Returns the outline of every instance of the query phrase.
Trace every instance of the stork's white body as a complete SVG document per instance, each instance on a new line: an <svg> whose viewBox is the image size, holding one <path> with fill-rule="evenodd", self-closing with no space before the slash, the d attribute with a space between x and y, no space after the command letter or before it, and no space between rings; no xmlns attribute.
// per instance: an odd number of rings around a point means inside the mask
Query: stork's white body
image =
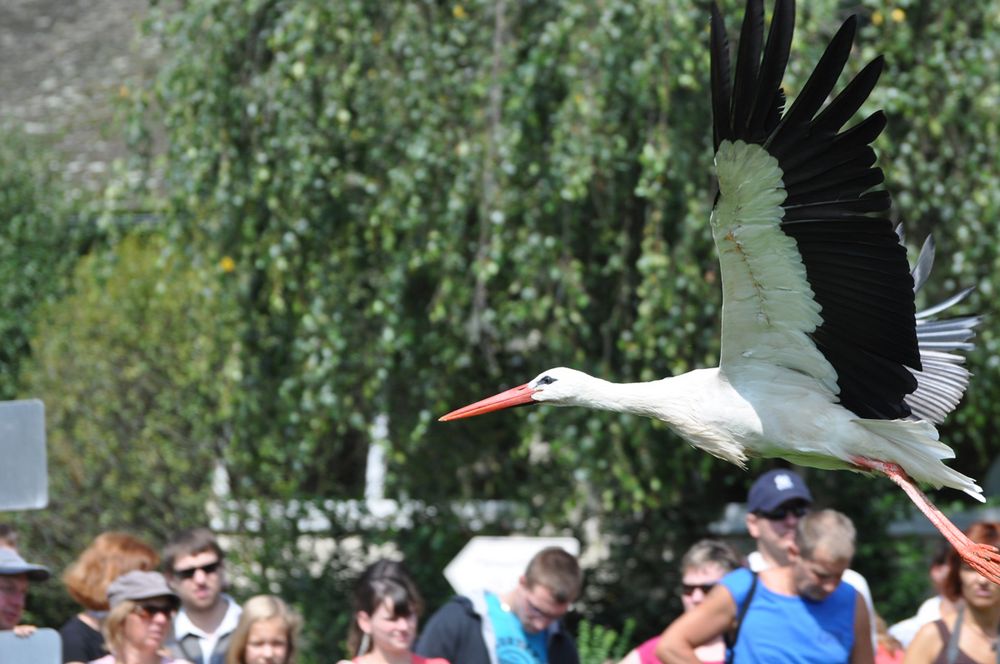
<svg viewBox="0 0 1000 664"><path fill-rule="evenodd" d="M914 479L937 487L949 486L982 500L981 490L974 481L942 463L955 455L950 448L938 441L936 428L930 423L910 420L873 420L860 418L831 400L829 395L816 389L813 379L799 372L769 365L745 369L732 379L718 368L701 369L657 381L636 383L612 383L566 367L548 370L527 384L538 402L636 414L663 421L692 445L742 468L749 457L782 458L810 468L860 470L854 458L863 457L898 464ZM550 384L532 389L544 376L555 380Z"/></svg>

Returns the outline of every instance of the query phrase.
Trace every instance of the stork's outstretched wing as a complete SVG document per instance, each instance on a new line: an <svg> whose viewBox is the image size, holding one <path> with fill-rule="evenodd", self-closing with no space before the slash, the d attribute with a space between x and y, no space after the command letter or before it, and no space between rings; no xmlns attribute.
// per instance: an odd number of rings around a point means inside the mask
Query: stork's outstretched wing
<svg viewBox="0 0 1000 664"><path fill-rule="evenodd" d="M881 57L869 63L825 107L850 52L857 24L853 16L839 29L791 107L784 113L784 96L780 86L792 40L794 3L777 0L767 40L763 40L763 6L759 0L750 1L740 35L734 82L730 85L728 43L720 13L713 7L711 32L713 124L720 194L712 215L713 232L720 256L724 294L721 371L730 373L737 367L764 361L810 375L844 406L863 418L890 419L910 416L912 410L906 399L918 386L914 372L922 369L916 326L913 285L905 250L884 213L892 202L880 185L884 179L870 144L883 130L886 117L878 111L848 129L843 129L870 93L882 69Z"/></svg>

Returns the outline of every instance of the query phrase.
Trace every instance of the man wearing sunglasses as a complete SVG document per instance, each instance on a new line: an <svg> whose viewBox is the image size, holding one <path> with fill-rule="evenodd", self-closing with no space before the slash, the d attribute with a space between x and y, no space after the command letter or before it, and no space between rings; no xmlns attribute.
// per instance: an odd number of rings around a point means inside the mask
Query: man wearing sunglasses
<svg viewBox="0 0 1000 664"><path fill-rule="evenodd" d="M441 657L455 664L510 664L523 662L537 664L580 664L575 643L560 622L580 592L582 577L576 558L559 547L548 547L535 555L515 588L503 594L482 591L466 596L456 596L435 613L424 628L414 649L417 654L428 658Z"/></svg>
<svg viewBox="0 0 1000 664"><path fill-rule="evenodd" d="M746 523L749 534L756 541L756 549L747 556L748 565L752 571L758 572L775 567L789 566L789 552L795 545L795 534L798 523L811 509L813 501L811 493L801 476L789 469L775 469L761 475L752 485L748 495ZM853 587L864 600L869 616L875 615L870 588L865 578L853 569L846 569L843 574L842 580ZM870 623L871 638L874 647L876 643L874 619Z"/></svg>
<svg viewBox="0 0 1000 664"><path fill-rule="evenodd" d="M239 621L241 607L225 593L224 554L211 531L204 527L182 532L165 547L163 557L166 578L181 600L181 609L174 620L173 637L168 645L176 657L186 659L195 664L223 664L233 632Z"/></svg>

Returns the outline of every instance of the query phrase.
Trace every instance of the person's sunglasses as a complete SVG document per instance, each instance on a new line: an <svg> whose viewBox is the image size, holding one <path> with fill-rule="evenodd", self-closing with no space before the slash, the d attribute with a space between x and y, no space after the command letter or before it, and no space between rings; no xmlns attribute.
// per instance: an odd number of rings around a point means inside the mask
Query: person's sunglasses
<svg viewBox="0 0 1000 664"><path fill-rule="evenodd" d="M174 576L186 580L192 579L199 569L207 575L213 574L217 572L221 564L221 561L215 561L215 562L200 566L183 569L174 569Z"/></svg>
<svg viewBox="0 0 1000 664"><path fill-rule="evenodd" d="M145 620L152 620L158 614L163 614L168 620L172 618L175 610L172 606L160 604L141 604L135 607L134 612Z"/></svg>
<svg viewBox="0 0 1000 664"><path fill-rule="evenodd" d="M694 594L695 590L701 589L702 593L707 595L716 584L717 583L697 584L686 584L682 583L681 587L682 595L689 596Z"/></svg>
<svg viewBox="0 0 1000 664"><path fill-rule="evenodd" d="M791 506L781 506L771 511L758 510L755 514L768 520L775 521L780 521L785 519L790 514L802 519L808 512L808 507L803 505L795 505Z"/></svg>
<svg viewBox="0 0 1000 664"><path fill-rule="evenodd" d="M530 598L525 597L525 601L527 606L528 612L533 615L548 621L558 621L566 612L555 614L544 611L533 603Z"/></svg>

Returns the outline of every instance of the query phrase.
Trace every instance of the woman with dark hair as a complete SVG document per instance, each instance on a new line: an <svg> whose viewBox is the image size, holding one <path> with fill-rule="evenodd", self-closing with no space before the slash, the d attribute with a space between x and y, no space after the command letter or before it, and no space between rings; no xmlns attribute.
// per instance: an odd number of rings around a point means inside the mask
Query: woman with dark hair
<svg viewBox="0 0 1000 664"><path fill-rule="evenodd" d="M445 659L426 659L412 653L411 649L416 637L418 616L423 612L423 601L416 587L402 563L383 559L374 563L367 568L358 581L354 595L355 618L352 623L348 637L348 647L355 656L350 662L343 660L338 664L449 664Z"/></svg>
<svg viewBox="0 0 1000 664"><path fill-rule="evenodd" d="M986 579L964 562L953 548L948 555L949 568L942 590L945 597L956 603L957 609L953 614L923 626L917 633L907 650L903 662L909 664L989 664L1000 661L998 650L998 632L1000 628L1000 587ZM977 522L965 532L973 542L994 545L1000 544L1000 522Z"/></svg>

